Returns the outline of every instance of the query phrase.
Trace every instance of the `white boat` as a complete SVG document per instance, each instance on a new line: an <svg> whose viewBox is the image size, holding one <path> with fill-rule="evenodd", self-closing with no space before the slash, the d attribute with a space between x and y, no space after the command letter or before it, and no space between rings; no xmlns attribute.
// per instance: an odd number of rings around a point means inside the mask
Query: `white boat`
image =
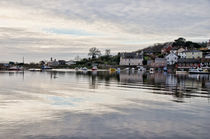
<svg viewBox="0 0 210 139"><path fill-rule="evenodd" d="M189 73L192 74L209 74L208 70L207 69L197 68L192 68L194 69L189 69Z"/></svg>
<svg viewBox="0 0 210 139"><path fill-rule="evenodd" d="M130 70L130 68L126 68L123 70L128 71Z"/></svg>
<svg viewBox="0 0 210 139"><path fill-rule="evenodd" d="M98 69L97 66L93 66L92 69L93 70L97 70Z"/></svg>
<svg viewBox="0 0 210 139"><path fill-rule="evenodd" d="M152 73L156 72L155 71L154 68L150 68L149 72Z"/></svg>
<svg viewBox="0 0 210 139"><path fill-rule="evenodd" d="M27 70L31 71L35 71L33 72L37 71L41 71L41 69L34 69L32 68Z"/></svg>
<svg viewBox="0 0 210 139"><path fill-rule="evenodd" d="M82 70L85 70L83 71L89 70L85 67L83 67Z"/></svg>
<svg viewBox="0 0 210 139"><path fill-rule="evenodd" d="M42 70L46 70L53 69L51 67L44 65L42 66Z"/></svg>
<svg viewBox="0 0 210 139"><path fill-rule="evenodd" d="M122 70L119 68L117 68L117 72L120 72Z"/></svg>
<svg viewBox="0 0 210 139"><path fill-rule="evenodd" d="M144 72L142 71L146 71L147 70L143 67L139 67L138 70L139 71Z"/></svg>

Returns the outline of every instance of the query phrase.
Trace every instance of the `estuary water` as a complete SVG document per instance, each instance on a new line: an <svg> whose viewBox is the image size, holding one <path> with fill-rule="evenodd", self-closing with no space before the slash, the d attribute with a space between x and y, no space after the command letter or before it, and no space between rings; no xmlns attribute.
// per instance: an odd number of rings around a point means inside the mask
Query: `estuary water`
<svg viewBox="0 0 210 139"><path fill-rule="evenodd" d="M0 72L0 138L5 139L20 139L24 138L35 139L43 139L53 138L66 139L70 138L79 139L96 139L101 138L105 139L150 138L157 138L161 139L166 138L181 138L185 139L190 138L210 138L210 75L176 75L159 72L153 74L136 72L130 73L131 72L112 73L105 71L100 71L96 72L88 71L87 72L66 70L58 70L49 72L33 72L25 71L24 73L14 72Z"/></svg>

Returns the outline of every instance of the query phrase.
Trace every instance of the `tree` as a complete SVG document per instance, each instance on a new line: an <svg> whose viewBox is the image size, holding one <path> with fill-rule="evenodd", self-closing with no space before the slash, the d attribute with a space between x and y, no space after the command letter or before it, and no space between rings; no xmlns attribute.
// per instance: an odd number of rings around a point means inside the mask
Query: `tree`
<svg viewBox="0 0 210 139"><path fill-rule="evenodd" d="M181 37L176 40L175 41L173 44L173 46L184 46L186 42L186 39Z"/></svg>
<svg viewBox="0 0 210 139"><path fill-rule="evenodd" d="M106 49L105 52L105 56L110 56L111 50L110 49Z"/></svg>
<svg viewBox="0 0 210 139"><path fill-rule="evenodd" d="M91 48L90 47L88 55L92 57L92 59L96 58L96 57L101 55L101 54L100 50L95 47Z"/></svg>

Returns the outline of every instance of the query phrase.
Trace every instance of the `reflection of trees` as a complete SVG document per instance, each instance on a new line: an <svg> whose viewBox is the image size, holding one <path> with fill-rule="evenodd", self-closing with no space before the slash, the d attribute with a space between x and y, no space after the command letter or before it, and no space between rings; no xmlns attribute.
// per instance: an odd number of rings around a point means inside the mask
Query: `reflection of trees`
<svg viewBox="0 0 210 139"><path fill-rule="evenodd" d="M147 88L149 87L152 92L154 93L166 95L171 95L175 97L177 102L183 102L183 98L201 96L199 93L206 91L207 93L203 95L202 93L202 97L209 97L210 84L209 75L178 75L166 74L159 72L152 74L148 73L130 72L120 72L122 73L103 71L76 71L78 72L73 71L71 72L49 72L51 79L57 78L59 76L64 76L68 75L73 77L73 76L77 79L84 78L89 79L89 88L94 89L98 88L99 83L100 84L104 84L105 86L109 86L113 83L117 83L122 84L127 86L119 86L121 87L125 87L144 88L142 89Z"/></svg>
<svg viewBox="0 0 210 139"><path fill-rule="evenodd" d="M210 87L209 76L196 76L196 78L192 78L191 76L185 75L178 76L170 74L166 74L162 73L158 72L160 73L149 74L149 73L140 74L132 73L134 74L126 73L120 74L120 79L121 83L125 84L129 84L129 86L136 85L139 81L139 86L140 88L144 88L144 86L148 86L150 86L153 91L154 89L154 93L169 95L173 95L177 100L175 101L179 102L183 102L183 98L196 96L195 93L200 93L197 91L205 89L206 90L207 88L208 82ZM144 85L143 87L141 84L143 83ZM167 92L168 90L168 93L164 93Z"/></svg>

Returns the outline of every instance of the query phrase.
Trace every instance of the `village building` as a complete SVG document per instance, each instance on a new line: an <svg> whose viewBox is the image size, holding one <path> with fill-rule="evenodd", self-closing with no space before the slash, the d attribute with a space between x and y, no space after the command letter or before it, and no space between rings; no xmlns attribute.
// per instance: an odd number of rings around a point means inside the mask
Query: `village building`
<svg viewBox="0 0 210 139"><path fill-rule="evenodd" d="M210 58L202 58L201 60L201 64L203 67L207 67L210 68Z"/></svg>
<svg viewBox="0 0 210 139"><path fill-rule="evenodd" d="M8 68L9 66L9 64L7 63L0 63L0 70L4 70Z"/></svg>
<svg viewBox="0 0 210 139"><path fill-rule="evenodd" d="M170 54L166 56L167 64L170 65L174 65L178 60L178 56L174 53L170 53Z"/></svg>
<svg viewBox="0 0 210 139"><path fill-rule="evenodd" d="M58 60L59 65L66 65L66 61L64 60Z"/></svg>
<svg viewBox="0 0 210 139"><path fill-rule="evenodd" d="M122 53L120 57L120 65L125 66L138 66L143 65L143 58L142 54L138 53Z"/></svg>
<svg viewBox="0 0 210 139"><path fill-rule="evenodd" d="M172 44L174 43L167 43L161 50L161 54L163 54L170 53L170 52L172 48Z"/></svg>
<svg viewBox="0 0 210 139"><path fill-rule="evenodd" d="M187 50L189 51L184 51L186 54L186 58L189 59L193 59L202 58L203 56L203 52L198 50Z"/></svg>
<svg viewBox="0 0 210 139"><path fill-rule="evenodd" d="M55 58L55 60L50 59L52 60L49 62L47 62L47 65L51 67L55 67L59 65L59 64L58 60L57 62Z"/></svg>
<svg viewBox="0 0 210 139"><path fill-rule="evenodd" d="M179 69L180 68L189 68L196 67L200 67L201 63L202 62L198 59L191 59L193 58L189 59L188 59L183 58L179 59L177 63Z"/></svg>
<svg viewBox="0 0 210 139"><path fill-rule="evenodd" d="M180 48L176 47L173 47L170 52L171 53L178 54L178 49Z"/></svg>
<svg viewBox="0 0 210 139"><path fill-rule="evenodd" d="M177 52L180 53L184 52L185 50L185 49L181 47L182 48L179 48Z"/></svg>
<svg viewBox="0 0 210 139"><path fill-rule="evenodd" d="M179 58L186 58L186 51L182 51L184 52L179 52L178 54Z"/></svg>
<svg viewBox="0 0 210 139"><path fill-rule="evenodd" d="M210 54L208 54L206 55L205 56L206 59L210 59Z"/></svg>
<svg viewBox="0 0 210 139"><path fill-rule="evenodd" d="M165 67L166 65L167 67L167 62L165 58L155 58L155 60L154 67L161 68Z"/></svg>
<svg viewBox="0 0 210 139"><path fill-rule="evenodd" d="M76 63L76 61L70 60L71 61L66 61L66 65L71 66L71 65L75 65Z"/></svg>

